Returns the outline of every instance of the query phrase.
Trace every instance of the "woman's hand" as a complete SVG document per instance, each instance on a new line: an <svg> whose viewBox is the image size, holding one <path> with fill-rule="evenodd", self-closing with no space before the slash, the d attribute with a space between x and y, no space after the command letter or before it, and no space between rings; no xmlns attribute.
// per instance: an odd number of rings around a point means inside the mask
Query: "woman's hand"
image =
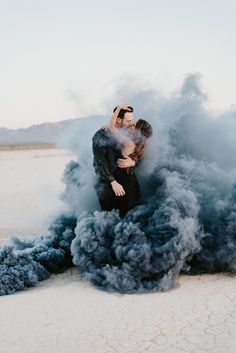
<svg viewBox="0 0 236 353"><path fill-rule="evenodd" d="M131 111L130 107L132 107L128 104L122 104L118 106L119 111L122 109L129 111Z"/></svg>
<svg viewBox="0 0 236 353"><path fill-rule="evenodd" d="M112 183L111 181L111 185L114 192L116 196L124 196L125 194L125 192L122 185L120 184L115 180Z"/></svg>

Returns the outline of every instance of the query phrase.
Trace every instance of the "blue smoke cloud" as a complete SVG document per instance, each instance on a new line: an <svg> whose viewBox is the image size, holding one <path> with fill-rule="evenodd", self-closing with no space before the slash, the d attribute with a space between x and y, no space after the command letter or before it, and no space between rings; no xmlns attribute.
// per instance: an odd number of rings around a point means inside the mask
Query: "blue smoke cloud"
<svg viewBox="0 0 236 353"><path fill-rule="evenodd" d="M155 133L149 143L146 155L137 172L143 195L142 204L133 209L125 217L120 218L118 211L100 212L93 186L94 171L92 167L91 138L94 132L104 124L104 120L94 119L80 124L76 133L70 135L70 143L77 154L79 162L73 160L66 166L64 175L65 191L61 198L68 204L69 210L67 215L60 215L51 226L49 234L27 241L12 237L10 245L1 248L0 275L0 295L9 294L30 286L54 273L73 265L78 266L84 277L103 290L129 293L167 290L175 286L180 273L195 274L220 271L236 272L236 162L234 155L236 140L236 112L230 111L218 117L212 115L203 108L208 96L201 89L199 75L188 75L178 93L168 99L161 97L154 89L149 87L142 90L138 87L128 90L125 82L116 92L116 101L127 101L134 106L141 116L152 124Z"/></svg>
<svg viewBox="0 0 236 353"><path fill-rule="evenodd" d="M76 224L76 218L70 215L61 215L56 219L54 223L50 228L51 234L38 237L31 240L25 240L18 237L12 237L8 245L0 246L0 295L11 294L19 290L34 286L40 281L49 277L52 273L56 273L64 270L72 265L72 259L70 250L70 246L74 236L74 231Z"/></svg>

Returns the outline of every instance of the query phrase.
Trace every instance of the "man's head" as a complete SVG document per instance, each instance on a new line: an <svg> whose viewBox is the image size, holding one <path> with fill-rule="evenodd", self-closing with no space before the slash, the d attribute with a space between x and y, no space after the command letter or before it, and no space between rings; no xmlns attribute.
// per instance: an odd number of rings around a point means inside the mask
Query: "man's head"
<svg viewBox="0 0 236 353"><path fill-rule="evenodd" d="M116 126L121 128L124 127L128 128L132 125L133 117L133 107L129 106L128 105L127 109L121 109L118 115L116 122ZM117 107L115 107L113 111L113 114L116 111Z"/></svg>

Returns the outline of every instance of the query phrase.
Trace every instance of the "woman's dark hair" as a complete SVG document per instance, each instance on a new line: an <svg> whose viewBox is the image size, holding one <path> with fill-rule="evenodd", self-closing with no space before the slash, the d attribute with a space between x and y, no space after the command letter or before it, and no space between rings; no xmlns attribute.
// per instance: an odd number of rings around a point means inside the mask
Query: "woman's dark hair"
<svg viewBox="0 0 236 353"><path fill-rule="evenodd" d="M128 106L127 109L121 109L118 115L118 118L123 119L124 119L124 116L126 112L133 112L134 110L132 106ZM118 107L115 107L113 111L113 114L117 109Z"/></svg>
<svg viewBox="0 0 236 353"><path fill-rule="evenodd" d="M136 129L140 130L141 134L146 138L148 138L152 136L153 132L152 126L146 121L142 119L140 119L136 122L135 126L135 130Z"/></svg>

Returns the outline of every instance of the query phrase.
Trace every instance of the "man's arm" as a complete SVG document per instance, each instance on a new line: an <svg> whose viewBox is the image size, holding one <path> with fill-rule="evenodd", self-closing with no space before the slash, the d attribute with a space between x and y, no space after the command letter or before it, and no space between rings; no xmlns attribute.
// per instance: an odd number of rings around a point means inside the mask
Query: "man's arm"
<svg viewBox="0 0 236 353"><path fill-rule="evenodd" d="M125 192L122 185L117 182L114 177L109 167L109 166L106 155L106 147L96 143L93 138L93 147L92 145L94 155L95 165L96 170L103 179L110 183L113 190L116 196L124 196Z"/></svg>
<svg viewBox="0 0 236 353"><path fill-rule="evenodd" d="M106 156L106 146L103 146L99 144L93 139L93 144L92 146L95 163L96 172L98 172L102 179L103 179L110 183L115 180L115 179L109 167L108 162Z"/></svg>

